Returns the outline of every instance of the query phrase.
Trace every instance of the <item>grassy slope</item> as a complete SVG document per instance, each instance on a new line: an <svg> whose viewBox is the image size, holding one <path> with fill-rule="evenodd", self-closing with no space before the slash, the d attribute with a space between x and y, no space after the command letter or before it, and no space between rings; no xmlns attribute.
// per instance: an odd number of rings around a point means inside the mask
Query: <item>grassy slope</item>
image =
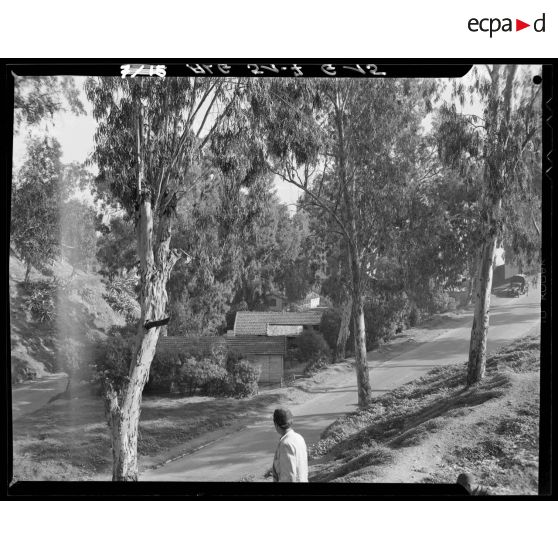
<svg viewBox="0 0 558 558"><path fill-rule="evenodd" d="M466 369L464 365L436 368L425 376L375 400L369 409L351 414L334 423L311 450L311 481L344 482L454 482L460 472L470 472L479 484L487 487L493 494L533 494L537 492L539 397L539 337L534 336L509 345L488 359L486 378L478 387L467 388L465 383Z"/></svg>

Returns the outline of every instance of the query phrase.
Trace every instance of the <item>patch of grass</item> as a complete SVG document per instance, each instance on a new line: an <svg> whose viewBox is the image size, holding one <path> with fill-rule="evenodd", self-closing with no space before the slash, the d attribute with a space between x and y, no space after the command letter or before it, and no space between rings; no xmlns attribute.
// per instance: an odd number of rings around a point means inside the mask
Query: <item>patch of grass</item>
<svg viewBox="0 0 558 558"><path fill-rule="evenodd" d="M94 478L110 478L112 464L111 441L104 413L103 400L89 389L79 389L74 392L79 396L66 399L58 399L35 412L15 420L13 425L14 443L14 480L86 480ZM288 403L291 399L300 396L295 388L285 390L263 393L247 400L225 399L206 397L170 397L144 396L138 439L138 452L140 469L143 461L157 462L158 456L169 452L187 450L184 445L195 444L198 438L227 427L232 428L259 417L268 415L271 422L271 408Z"/></svg>
<svg viewBox="0 0 558 558"><path fill-rule="evenodd" d="M458 365L435 368L423 377L377 399L366 409L349 414L333 423L323 434L321 440L308 450L312 460L311 481L366 481L374 477L374 470L385 466L397 458L397 452L405 448L419 445L443 431L451 423L469 415L491 400L505 399L514 387L517 375L531 375L527 379L537 387L540 353L538 337L532 337L515 342L489 357L485 379L478 385L471 387L466 386L466 365ZM426 477L434 482L455 482L457 470L476 471L480 481L491 488L510 484L508 476L525 477L519 470L521 464L529 467L535 463L538 450L538 392L531 387L524 392L529 395L521 401L509 396L505 416L489 416L475 424L477 430L470 435L474 445L461 445L457 439L454 450L443 457L448 469ZM532 490L536 483L536 471L532 470L520 483L524 490ZM385 457L374 462L374 455Z"/></svg>

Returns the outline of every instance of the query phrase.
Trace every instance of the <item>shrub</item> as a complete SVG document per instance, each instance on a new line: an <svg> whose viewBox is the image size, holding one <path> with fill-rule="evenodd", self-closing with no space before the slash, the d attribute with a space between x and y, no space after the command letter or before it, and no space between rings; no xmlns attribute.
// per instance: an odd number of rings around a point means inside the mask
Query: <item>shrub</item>
<svg viewBox="0 0 558 558"><path fill-rule="evenodd" d="M456 300L445 291L438 291L432 293L428 302L427 311L432 314L440 313L455 310L457 306Z"/></svg>
<svg viewBox="0 0 558 558"><path fill-rule="evenodd" d="M380 340L387 341L393 337L398 329L400 329L407 323L409 315L412 309L408 299L404 293L391 293L390 294L367 301L364 306L366 334L366 342L367 350L372 350L376 348Z"/></svg>
<svg viewBox="0 0 558 558"><path fill-rule="evenodd" d="M199 373L199 360L190 355L180 359L176 379L176 388L178 392L190 396L194 395L196 391L200 386L201 376Z"/></svg>
<svg viewBox="0 0 558 558"><path fill-rule="evenodd" d="M147 391L159 391L174 392L179 383L180 371L182 363L188 357L182 353L177 353L164 351L156 353L151 364L149 380L146 387Z"/></svg>
<svg viewBox="0 0 558 558"><path fill-rule="evenodd" d="M329 364L329 359L322 357L314 361L309 362L304 369L304 374L308 376L312 376L324 368Z"/></svg>
<svg viewBox="0 0 558 558"><path fill-rule="evenodd" d="M227 353L225 366L228 372L231 372L233 368L237 363L246 358L240 351L232 350Z"/></svg>
<svg viewBox="0 0 558 558"><path fill-rule="evenodd" d="M228 378L227 370L209 359L204 359L196 363L194 377L196 377L197 381L203 395L212 396L216 397L229 395Z"/></svg>
<svg viewBox="0 0 558 558"><path fill-rule="evenodd" d="M56 307L57 289L55 283L48 281L37 281L25 285L25 289L29 295L26 301L26 305L31 314L32 318L41 322L49 322L54 320L56 316Z"/></svg>
<svg viewBox="0 0 558 558"><path fill-rule="evenodd" d="M322 357L329 358L331 351L326 341L322 335L314 330L309 329L303 331L301 335L297 338L298 354L298 360L303 361L315 361Z"/></svg>
<svg viewBox="0 0 558 558"><path fill-rule="evenodd" d="M27 361L21 359L15 355L11 355L11 384L17 384L21 382L29 380L33 380L37 378L37 371L32 369Z"/></svg>
<svg viewBox="0 0 558 558"><path fill-rule="evenodd" d="M155 354L151 368L150 377L147 389L151 391L178 392L192 397L198 392L203 395L215 397L248 397L257 393L259 370L237 352L225 353L220 349L209 353L198 351L179 352L171 351L166 351Z"/></svg>
<svg viewBox="0 0 558 558"><path fill-rule="evenodd" d="M111 307L115 311L125 317L127 323L132 323L138 319L139 315L139 306L134 293L135 281L129 278L116 278L106 282L106 292L103 297Z"/></svg>
<svg viewBox="0 0 558 558"><path fill-rule="evenodd" d="M258 378L260 373L259 369L246 359L242 359L234 361L229 359L230 366L227 370L227 391L228 395L239 398L243 398L252 396L258 393Z"/></svg>

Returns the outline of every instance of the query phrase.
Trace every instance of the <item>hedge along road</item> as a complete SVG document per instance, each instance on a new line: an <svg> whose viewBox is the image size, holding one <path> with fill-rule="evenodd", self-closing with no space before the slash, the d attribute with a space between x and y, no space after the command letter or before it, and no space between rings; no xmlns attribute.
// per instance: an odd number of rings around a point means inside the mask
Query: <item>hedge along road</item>
<svg viewBox="0 0 558 558"><path fill-rule="evenodd" d="M270 416L268 421L256 423L185 456L156 469L144 472L140 478L145 481L240 481L241 479L259 481L271 465L278 438ZM441 329L441 334L431 341L425 343L375 367L370 353L371 372L370 377L374 396L381 395L421 376L436 366L460 363L467 360L473 312L469 311L457 320L452 329ZM356 410L357 392L355 374L347 374L347 383L341 386L329 387L324 383L316 388L316 396L310 400L291 408L295 418L294 429L303 435L308 446L318 441L322 431L340 416ZM540 321L540 288L531 288L530 293L519 298L504 298L492 297L488 346L488 351L492 352L518 338L524 337L537 328Z"/></svg>

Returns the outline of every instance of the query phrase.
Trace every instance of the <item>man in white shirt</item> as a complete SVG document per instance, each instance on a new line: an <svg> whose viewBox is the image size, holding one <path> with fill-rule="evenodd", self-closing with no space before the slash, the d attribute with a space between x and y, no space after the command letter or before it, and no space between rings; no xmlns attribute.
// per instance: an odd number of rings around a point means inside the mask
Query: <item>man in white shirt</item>
<svg viewBox="0 0 558 558"><path fill-rule="evenodd" d="M292 429L293 416L289 409L275 409L273 417L276 431L281 436L274 457L272 473L274 482L308 482L308 461L306 444L303 437Z"/></svg>

